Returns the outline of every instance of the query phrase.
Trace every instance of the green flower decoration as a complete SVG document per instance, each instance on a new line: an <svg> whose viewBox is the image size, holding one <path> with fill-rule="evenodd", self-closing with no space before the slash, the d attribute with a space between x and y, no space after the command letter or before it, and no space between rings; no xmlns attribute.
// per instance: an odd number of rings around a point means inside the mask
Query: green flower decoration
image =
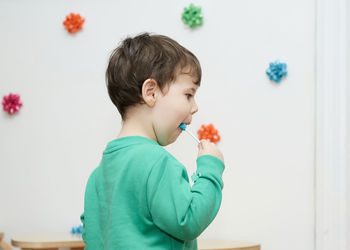
<svg viewBox="0 0 350 250"><path fill-rule="evenodd" d="M184 8L184 12L182 14L182 19L183 23L188 25L192 29L203 24L203 18L201 12L201 7L193 6L192 2L188 8Z"/></svg>

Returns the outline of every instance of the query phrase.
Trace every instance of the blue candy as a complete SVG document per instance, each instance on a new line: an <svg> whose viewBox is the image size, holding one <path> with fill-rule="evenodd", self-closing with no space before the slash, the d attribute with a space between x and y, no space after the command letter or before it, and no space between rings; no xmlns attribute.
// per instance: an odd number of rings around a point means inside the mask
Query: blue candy
<svg viewBox="0 0 350 250"><path fill-rule="evenodd" d="M180 127L181 130L185 130L186 128L186 124L185 123L181 123L179 127Z"/></svg>

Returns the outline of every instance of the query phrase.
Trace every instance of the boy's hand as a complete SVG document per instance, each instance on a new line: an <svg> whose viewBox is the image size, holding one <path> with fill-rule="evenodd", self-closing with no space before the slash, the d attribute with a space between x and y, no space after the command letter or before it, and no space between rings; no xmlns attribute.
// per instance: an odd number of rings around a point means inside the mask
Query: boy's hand
<svg viewBox="0 0 350 250"><path fill-rule="evenodd" d="M199 152L198 153L198 157L204 155L211 155L218 158L224 162L223 154L221 152L215 144L210 142L211 141L205 140L201 140L199 144L198 145Z"/></svg>

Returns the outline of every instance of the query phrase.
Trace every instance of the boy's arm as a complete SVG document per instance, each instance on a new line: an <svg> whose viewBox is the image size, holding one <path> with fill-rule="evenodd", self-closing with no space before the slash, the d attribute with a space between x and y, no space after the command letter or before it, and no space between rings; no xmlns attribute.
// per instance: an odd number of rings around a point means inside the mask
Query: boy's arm
<svg viewBox="0 0 350 250"><path fill-rule="evenodd" d="M154 223L162 230L176 238L182 240L192 240L198 237L211 222L215 217L220 207L222 194L221 191L223 187L222 174L224 167L224 163L217 158L209 155L202 155L197 160L197 179L191 189L189 184L186 170L182 164L172 157L166 156L159 161L153 168L148 180L147 189L147 196L149 209Z"/></svg>

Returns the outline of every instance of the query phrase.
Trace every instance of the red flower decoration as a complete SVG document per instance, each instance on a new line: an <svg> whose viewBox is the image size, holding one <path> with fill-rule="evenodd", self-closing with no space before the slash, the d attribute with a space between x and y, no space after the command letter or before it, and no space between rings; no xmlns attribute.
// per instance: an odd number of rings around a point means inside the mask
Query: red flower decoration
<svg viewBox="0 0 350 250"><path fill-rule="evenodd" d="M65 20L63 23L63 24L68 31L69 33L73 33L77 32L77 31L82 29L82 26L85 20L85 19L78 14L70 13L71 14L67 15Z"/></svg>
<svg viewBox="0 0 350 250"><path fill-rule="evenodd" d="M205 139L209 139L211 142L216 143L219 141L220 141L220 135L218 134L218 130L212 125L214 124L212 124L206 125L202 125L200 129L197 131L200 140Z"/></svg>
<svg viewBox="0 0 350 250"><path fill-rule="evenodd" d="M8 96L4 96L3 99L2 103L3 107L3 110L7 112L11 115L17 112L21 108L22 104L21 99L20 101L20 97L18 94L14 94L10 93Z"/></svg>

